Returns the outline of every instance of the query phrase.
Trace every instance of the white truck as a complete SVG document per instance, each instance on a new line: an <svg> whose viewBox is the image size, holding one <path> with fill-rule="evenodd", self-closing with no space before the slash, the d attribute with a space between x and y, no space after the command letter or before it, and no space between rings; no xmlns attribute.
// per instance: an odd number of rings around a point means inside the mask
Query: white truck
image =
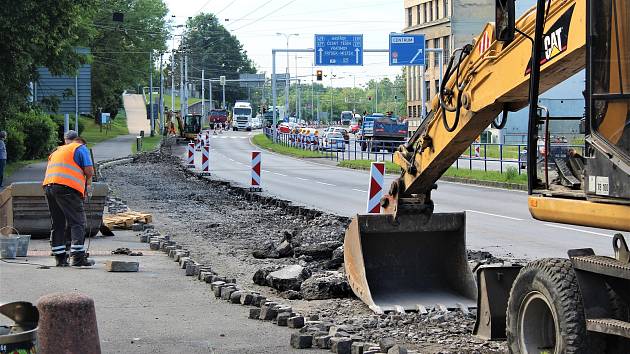
<svg viewBox="0 0 630 354"><path fill-rule="evenodd" d="M237 101L234 106L232 115L233 129L234 131L241 130L252 131L252 107L250 103L245 101Z"/></svg>

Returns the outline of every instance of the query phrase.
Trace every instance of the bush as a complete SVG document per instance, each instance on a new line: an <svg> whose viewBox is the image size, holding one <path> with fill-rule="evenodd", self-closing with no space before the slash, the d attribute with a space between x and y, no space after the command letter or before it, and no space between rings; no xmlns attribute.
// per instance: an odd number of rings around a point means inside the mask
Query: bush
<svg viewBox="0 0 630 354"><path fill-rule="evenodd" d="M517 179L518 175L518 170L516 167L512 166L508 166L506 172L506 179L509 181Z"/></svg>
<svg viewBox="0 0 630 354"><path fill-rule="evenodd" d="M24 159L31 160L46 157L57 145L56 129L57 127L48 114L38 111L32 111L17 114L17 118L25 135L24 145L25 149Z"/></svg>
<svg viewBox="0 0 630 354"><path fill-rule="evenodd" d="M15 119L10 119L6 124L4 128L7 133L7 137L5 141L7 152L7 160L10 162L19 161L24 157L26 149L24 145L25 135L22 129L21 124Z"/></svg>

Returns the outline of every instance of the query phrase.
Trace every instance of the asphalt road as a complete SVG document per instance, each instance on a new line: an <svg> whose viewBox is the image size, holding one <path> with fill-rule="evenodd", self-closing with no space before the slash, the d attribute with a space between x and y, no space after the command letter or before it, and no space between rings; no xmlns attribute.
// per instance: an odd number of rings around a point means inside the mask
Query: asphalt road
<svg viewBox="0 0 630 354"><path fill-rule="evenodd" d="M591 247L599 254L612 256L612 236L615 231L537 221L531 217L527 208L527 193L476 186L440 181L438 190L433 193L437 212L467 211L467 244L469 248L487 250L498 256L532 259L543 257L566 257L567 249ZM262 157L262 186L265 193L340 215L350 216L365 212L367 201L367 187L369 176L367 172L339 168L328 164L302 160L264 151ZM250 151L259 149L250 143L250 138L259 131L249 132L228 132L212 137L210 155L211 173L217 178L230 180L249 187L250 181ZM385 182L387 187L396 176L388 175ZM184 150L181 146L181 157Z"/></svg>

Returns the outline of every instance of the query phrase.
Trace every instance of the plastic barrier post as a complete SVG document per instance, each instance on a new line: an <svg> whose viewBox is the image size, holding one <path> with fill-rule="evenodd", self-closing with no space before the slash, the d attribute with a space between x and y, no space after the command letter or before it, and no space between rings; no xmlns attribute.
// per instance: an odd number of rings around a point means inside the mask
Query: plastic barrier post
<svg viewBox="0 0 630 354"><path fill-rule="evenodd" d="M372 162L370 172L370 179L368 192L367 213L380 213L381 209L380 201L383 195L385 164L382 162Z"/></svg>
<svg viewBox="0 0 630 354"><path fill-rule="evenodd" d="M209 161L210 153L210 146L206 145L202 147L201 166L201 175L204 175L209 176L210 174L210 165Z"/></svg>
<svg viewBox="0 0 630 354"><path fill-rule="evenodd" d="M251 151L251 184L250 191L262 191L261 184L261 151Z"/></svg>
<svg viewBox="0 0 630 354"><path fill-rule="evenodd" d="M194 154L195 148L195 144L193 143L189 143L187 147L187 167L189 168L193 168L195 167Z"/></svg>

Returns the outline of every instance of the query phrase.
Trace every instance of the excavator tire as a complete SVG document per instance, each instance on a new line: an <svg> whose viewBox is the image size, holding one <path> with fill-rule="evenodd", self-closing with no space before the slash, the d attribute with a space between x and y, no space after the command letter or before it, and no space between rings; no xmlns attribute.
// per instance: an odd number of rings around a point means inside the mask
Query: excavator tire
<svg viewBox="0 0 630 354"><path fill-rule="evenodd" d="M578 285L577 277L569 259L549 258L534 261L522 268L512 286L508 302L506 328L508 345L511 353L529 354L534 353L564 353L568 354L600 352L589 350L582 298Z"/></svg>

